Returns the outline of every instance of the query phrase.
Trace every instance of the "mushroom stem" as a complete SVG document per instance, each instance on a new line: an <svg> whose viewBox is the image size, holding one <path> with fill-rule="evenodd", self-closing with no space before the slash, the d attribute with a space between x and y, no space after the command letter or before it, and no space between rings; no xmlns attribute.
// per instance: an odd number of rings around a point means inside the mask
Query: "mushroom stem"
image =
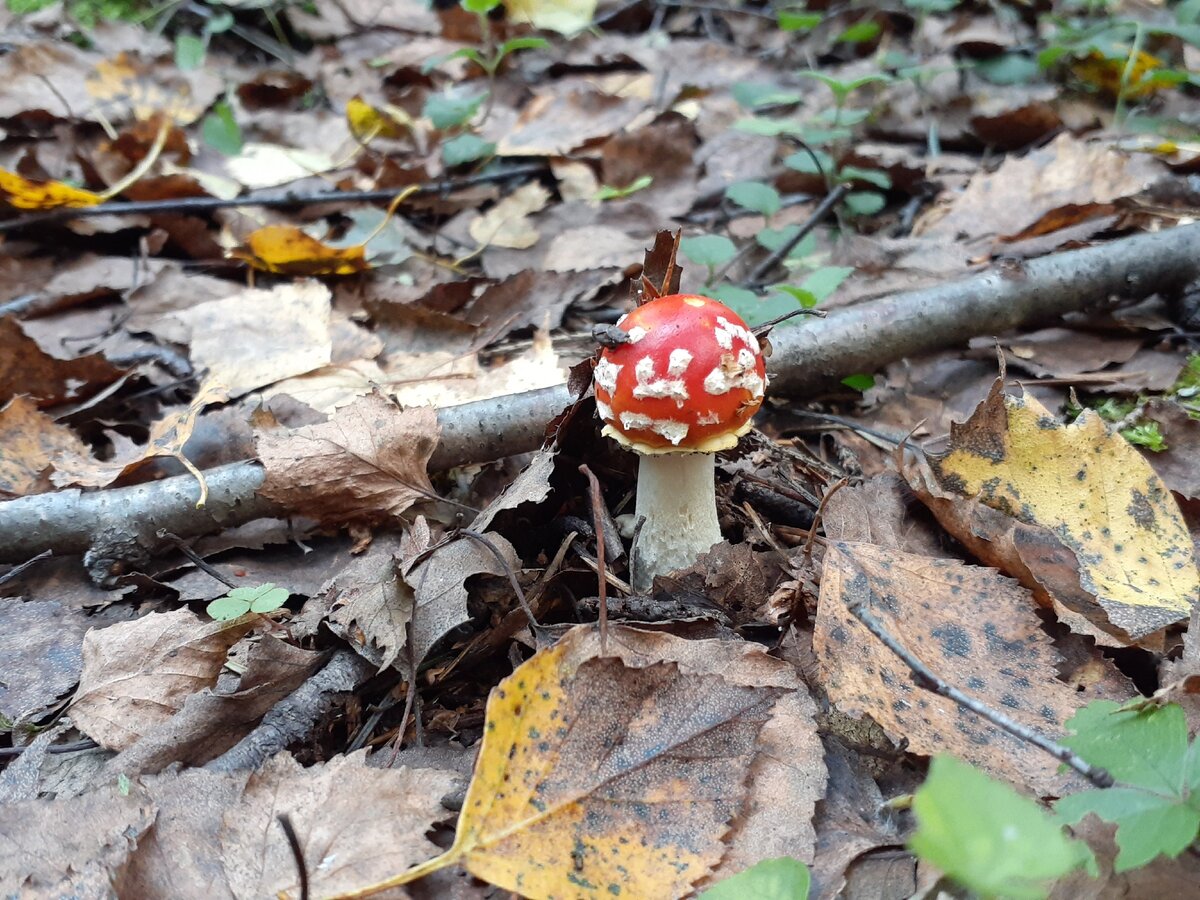
<svg viewBox="0 0 1200 900"><path fill-rule="evenodd" d="M688 566L722 539L717 517L715 491L715 455L710 453L640 455L635 517L644 519L633 554L632 586L640 592L649 590L655 576Z"/></svg>

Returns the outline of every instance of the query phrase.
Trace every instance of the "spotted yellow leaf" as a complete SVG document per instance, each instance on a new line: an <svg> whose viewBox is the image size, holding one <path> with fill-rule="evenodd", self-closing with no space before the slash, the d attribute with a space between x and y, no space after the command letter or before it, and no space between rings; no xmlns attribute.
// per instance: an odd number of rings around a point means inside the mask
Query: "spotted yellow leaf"
<svg viewBox="0 0 1200 900"><path fill-rule="evenodd" d="M1143 456L1120 435L1111 433L1097 414L1086 410L1074 424L1062 424L1033 397L1005 395L1000 379L967 423L952 427L950 452L931 465L938 487L913 484L945 525L978 554L1048 598L1073 629L1084 619L1123 642L1136 641L1187 617L1200 598L1200 582L1189 532L1174 498ZM987 519L970 500L1000 514ZM951 495L959 498L956 508L946 503Z"/></svg>
<svg viewBox="0 0 1200 900"><path fill-rule="evenodd" d="M755 753L758 733L785 688L736 685L717 675L686 674L673 662L632 668L615 657L593 657L576 664L569 636L554 647L537 653L494 689L488 700L484 737L450 850L388 881L342 897L362 897L405 883L456 863L478 877L528 898L556 897L655 900L682 897L723 858L724 837L745 796L745 777Z"/></svg>
<svg viewBox="0 0 1200 900"><path fill-rule="evenodd" d="M90 191L73 187L57 181L34 181L0 168L0 199L15 208L26 210L47 210L61 208L83 208L97 205L104 199L101 195Z"/></svg>

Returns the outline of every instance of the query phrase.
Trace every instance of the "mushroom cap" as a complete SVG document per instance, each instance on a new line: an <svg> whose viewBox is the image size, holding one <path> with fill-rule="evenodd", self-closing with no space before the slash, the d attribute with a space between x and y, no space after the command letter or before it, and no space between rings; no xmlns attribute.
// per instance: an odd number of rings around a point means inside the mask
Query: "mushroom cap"
<svg viewBox="0 0 1200 900"><path fill-rule="evenodd" d="M598 412L605 425L603 433L639 453L714 452L733 447L750 428L750 420L762 403L766 381L764 360L758 341L741 317L717 300L695 295L667 295L641 305L618 321L617 326L629 335L629 341L603 350L593 376Z"/></svg>

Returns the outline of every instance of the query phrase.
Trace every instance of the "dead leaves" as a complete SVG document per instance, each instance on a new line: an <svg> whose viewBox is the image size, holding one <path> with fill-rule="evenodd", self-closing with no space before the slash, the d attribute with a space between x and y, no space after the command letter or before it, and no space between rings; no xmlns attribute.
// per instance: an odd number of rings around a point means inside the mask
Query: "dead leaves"
<svg viewBox="0 0 1200 900"><path fill-rule="evenodd" d="M757 737L786 688L761 684L749 686L737 677L689 673L681 663L649 662L632 667L616 658L595 656L589 628L581 628L529 660L495 688L489 701L483 743L451 849L390 882L398 885L456 862L493 884L531 896L672 898L684 894L723 857L722 838L743 802L745 773L758 752ZM628 632L616 628L608 639L619 645Z"/></svg>
<svg viewBox="0 0 1200 900"><path fill-rule="evenodd" d="M53 489L48 475L55 459L70 455L85 456L87 448L75 433L39 411L33 401L24 396L16 396L0 409L0 499L39 493Z"/></svg>
<svg viewBox="0 0 1200 900"><path fill-rule="evenodd" d="M121 750L133 745L148 729L172 717L193 693L215 684L229 649L249 630L250 622L225 623L202 620L186 608L168 613L151 614L135 621L88 632L83 645L83 670L70 712L79 728L107 749Z"/></svg>
<svg viewBox="0 0 1200 900"><path fill-rule="evenodd" d="M266 431L259 436L258 451L267 474L261 490L264 496L316 519L337 524L351 521L382 522L395 520L417 501L436 496L425 471L428 461L438 443L437 413L429 408L402 409L377 392L337 411L328 422L296 429Z"/></svg>
<svg viewBox="0 0 1200 900"><path fill-rule="evenodd" d="M1006 396L1000 380L967 423L952 428L950 452L924 472L910 466L908 481L948 530L981 558L1017 578L1073 628L1108 643L1137 641L1187 617L1200 598L1200 582L1189 532L1170 493L1142 455L1118 435L1110 434L1098 416L1086 410L1073 425L1060 425L1033 396Z"/></svg>

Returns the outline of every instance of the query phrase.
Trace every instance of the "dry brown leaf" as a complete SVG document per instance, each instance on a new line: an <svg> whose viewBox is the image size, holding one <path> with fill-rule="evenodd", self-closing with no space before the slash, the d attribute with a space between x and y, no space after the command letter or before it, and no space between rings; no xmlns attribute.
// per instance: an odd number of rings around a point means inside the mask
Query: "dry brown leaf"
<svg viewBox="0 0 1200 900"><path fill-rule="evenodd" d="M1031 788L1042 795L1059 795L1069 776L1058 775L1059 763L1039 749L1004 732L954 702L918 687L907 667L855 617L850 608L859 603L938 677L1025 725L1057 740L1074 711L1096 697L1058 680L1056 667L1060 660L1025 588L989 569L968 566L957 560L927 558L860 543L832 542L827 546L813 641L829 697L841 711L854 716L869 715L896 741L906 740L909 751L927 756L949 752L1004 780Z"/></svg>
<svg viewBox="0 0 1200 900"><path fill-rule="evenodd" d="M495 517L502 512L516 508L525 503L539 503L549 495L551 489L550 478L553 473L556 454L553 450L539 449L521 472L506 487L502 493L477 515L471 525L471 529L478 532L484 532L490 527Z"/></svg>
<svg viewBox="0 0 1200 900"><path fill-rule="evenodd" d="M42 408L80 399L115 381L123 373L101 355L91 354L67 360L58 359L44 352L13 317L0 318L0 346L5 349L0 355L0 399L6 401L19 394L29 395Z"/></svg>
<svg viewBox="0 0 1200 900"><path fill-rule="evenodd" d="M636 96L619 97L596 91L594 86L581 79L560 79L550 91L537 91L520 113L515 122L501 123L495 116L485 129L484 136L497 142L497 156L569 156L572 150L596 138L609 136L627 125L648 106L647 100Z"/></svg>
<svg viewBox="0 0 1200 900"><path fill-rule="evenodd" d="M1014 235L1052 211L1061 207L1109 202L1139 194L1166 176L1166 168L1162 164L1144 154L1127 154L1113 148L1110 143L1084 141L1066 132L1047 145L1022 157L1007 157L995 172L975 175L964 192L955 197L948 211L940 219L936 210L931 214L932 224L914 229L914 233L954 239L964 235L968 240L980 237ZM1079 178L1081 172L1089 173L1087 178Z"/></svg>
<svg viewBox="0 0 1200 900"><path fill-rule="evenodd" d="M404 874L399 883L456 863L493 884L532 896L673 898L685 894L719 862L725 850L722 839L745 800L747 771L758 751L759 733L786 687L736 685L719 676L685 673L679 664L657 662L635 669L612 657L578 659L571 654L572 639L540 651L494 689L489 699L484 737L450 850Z"/></svg>
<svg viewBox="0 0 1200 900"><path fill-rule="evenodd" d="M202 474L183 454L183 447L190 438L197 419L205 407L228 400L228 392L224 385L210 381L201 384L189 405L168 414L150 425L149 439L145 445L131 445L116 453L112 459L104 461L98 460L89 453L64 453L55 463L51 479L56 486L78 485L88 487L103 487L132 472L151 459L166 457L175 458L196 477L201 487L198 506L203 506L207 497L207 487Z"/></svg>
<svg viewBox="0 0 1200 900"><path fill-rule="evenodd" d="M238 805L226 812L221 833L221 856L234 896L248 900L276 895L280 891L297 894L298 885L293 856L275 820L280 813L287 813L294 823L309 871L312 888L321 897L376 880L427 857L437 849L424 835L436 822L451 815L439 802L458 780L456 773L427 769L369 769L364 751L305 769L286 753L274 758L250 778Z"/></svg>
<svg viewBox="0 0 1200 900"><path fill-rule="evenodd" d="M258 439L259 456L267 473L260 493L288 508L327 523L395 521L418 500L436 497L425 468L439 440L439 431L435 410L428 408L403 409L377 392L338 410L327 422L291 430L279 429L261 433Z"/></svg>
<svg viewBox="0 0 1200 900"><path fill-rule="evenodd" d="M122 122L131 119L145 120L166 112L179 126L189 125L200 117L220 95L224 89L223 77L215 67L200 67L186 71L163 68L135 54L120 52L111 58L99 60L86 78L85 87L96 108L90 113L101 121Z"/></svg>
<svg viewBox="0 0 1200 900"><path fill-rule="evenodd" d="M504 575L507 569L514 571L521 565L516 551L506 539L490 531L485 536L496 548L503 558L503 562L477 541L463 537L442 546L404 574L404 580L415 591L415 606L412 618L412 638L414 658L418 666L437 642L450 630L468 621L466 580L478 574Z"/></svg>
<svg viewBox="0 0 1200 900"><path fill-rule="evenodd" d="M1200 465L1196 465L1200 457L1200 420L1194 419L1178 404L1168 399L1156 398L1147 403L1144 412L1144 417L1158 423L1168 449L1162 452L1146 452L1147 460L1170 490L1188 499L1200 498Z"/></svg>
<svg viewBox="0 0 1200 900"><path fill-rule="evenodd" d="M4 674L0 679L0 716L12 722L19 722L47 710L78 683L82 666L81 649L88 626L87 618L77 611L68 609L57 601L23 602L16 597L0 600L3 605L3 627L0 631L0 659L4 659Z"/></svg>
<svg viewBox="0 0 1200 900"><path fill-rule="evenodd" d="M7 896L27 898L54 897L103 898L113 896L113 882L119 878L139 840L155 820L156 808L144 792L137 788L124 795L114 786L78 797L30 800L4 806L5 814L0 822L0 882Z"/></svg>
<svg viewBox="0 0 1200 900"><path fill-rule="evenodd" d="M330 329L330 292L325 286L313 280L279 285L269 290L248 289L227 298L213 300L171 313L149 327L161 339L189 345L191 360L198 369L206 370L209 378L225 384L234 398L288 377L306 373L330 363L332 348Z"/></svg>
<svg viewBox="0 0 1200 900"><path fill-rule="evenodd" d="M122 750L134 744L148 729L174 716L189 695L215 684L229 649L252 627L250 621L230 623L207 621L185 608L166 613L152 613L134 621L89 631L83 642L83 668L80 683L70 707L70 714L78 728L106 749Z"/></svg>
<svg viewBox="0 0 1200 900"><path fill-rule="evenodd" d="M1186 524L1173 497L1142 455L1120 436L1109 432L1100 417L1089 409L1070 425L1061 425L1033 396L1006 396L1001 378L967 423L952 426L950 451L927 469L920 464L909 466L905 477L950 533L982 559L1022 581L1043 605L1050 605L1074 629L1111 644L1137 641L1187 617L1200 598L1200 581Z"/></svg>
<svg viewBox="0 0 1200 900"><path fill-rule="evenodd" d="M549 191L535 180L515 190L484 213L471 221L468 227L469 234L481 248L489 245L514 249L523 249L533 246L539 239L539 234L528 216L543 209L550 197Z"/></svg>
<svg viewBox="0 0 1200 900"><path fill-rule="evenodd" d="M53 460L62 456L82 456L88 454L88 448L71 429L61 425L38 410L36 404L26 396L17 396L0 410L0 499L36 494L53 489L47 476Z"/></svg>
<svg viewBox="0 0 1200 900"><path fill-rule="evenodd" d="M746 802L725 839L726 851L709 882L725 878L764 859L786 856L812 863L816 836L812 823L816 802L825 796L826 772L823 747L815 725L816 707L792 666L768 655L760 646L740 641L718 640L687 640L662 632L621 627L610 630L607 653L618 657L628 666L642 668L663 661L677 662L682 673L692 675L718 675L734 685L786 688L789 692L777 700L758 737L756 751L749 768ZM578 665L582 660L601 655L598 630L588 628L575 629L562 639L567 648L567 659Z"/></svg>
<svg viewBox="0 0 1200 900"><path fill-rule="evenodd" d="M412 617L414 598L412 589L401 579L397 570L396 556L400 548L399 536L390 534L375 536L371 544L363 554L354 558L321 589L321 593L331 596L332 602L328 616L330 626L341 632L365 656L382 669L395 663L405 645L408 624Z"/></svg>

